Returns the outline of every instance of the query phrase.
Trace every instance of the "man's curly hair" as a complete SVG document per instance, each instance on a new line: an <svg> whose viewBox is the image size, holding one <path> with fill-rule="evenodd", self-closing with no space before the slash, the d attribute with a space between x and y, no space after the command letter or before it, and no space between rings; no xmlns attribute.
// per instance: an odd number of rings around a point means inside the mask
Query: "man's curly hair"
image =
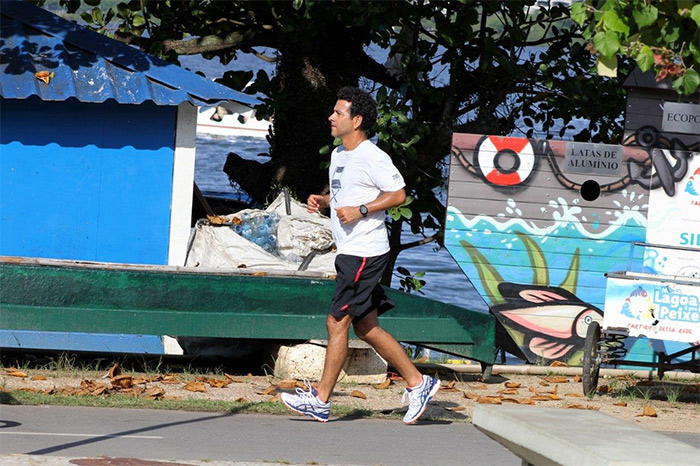
<svg viewBox="0 0 700 466"><path fill-rule="evenodd" d="M351 103L350 111L352 117L359 115L362 116L361 130L368 132L372 129L376 122L378 114L377 111L377 105L374 99L367 93L358 88L347 86L340 89L337 95L337 100L344 100Z"/></svg>

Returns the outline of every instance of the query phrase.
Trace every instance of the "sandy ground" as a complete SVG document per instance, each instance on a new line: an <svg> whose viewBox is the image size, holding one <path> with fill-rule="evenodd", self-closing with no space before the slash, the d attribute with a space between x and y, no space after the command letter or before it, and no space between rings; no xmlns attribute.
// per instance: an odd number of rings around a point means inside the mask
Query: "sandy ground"
<svg viewBox="0 0 700 466"><path fill-rule="evenodd" d="M589 399L582 395L582 387L578 377L518 375L496 375L486 383L475 374L439 373L442 387L424 416L468 422L477 403L516 403L530 405L536 410L539 405L564 409L593 409L655 431L670 431L700 433L700 379L681 382L647 382L627 376L601 379L599 389L601 393ZM78 393L106 396L119 390L139 396L163 399L200 399L255 402L278 401L280 392L294 390L294 385L303 386L302 382L248 375L196 375L121 374L111 378L106 374L80 374L57 377L48 371L12 370L8 368L0 370L0 389L7 391L20 389L59 393ZM385 414L406 412L401 400L406 384L400 377L390 373L390 378L382 385L337 384L332 402Z"/></svg>

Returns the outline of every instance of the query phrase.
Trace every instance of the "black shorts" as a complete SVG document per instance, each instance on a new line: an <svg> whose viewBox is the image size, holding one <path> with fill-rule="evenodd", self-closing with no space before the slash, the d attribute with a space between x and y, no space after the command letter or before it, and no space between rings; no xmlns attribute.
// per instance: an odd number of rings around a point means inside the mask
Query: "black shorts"
<svg viewBox="0 0 700 466"><path fill-rule="evenodd" d="M335 267L337 272L335 293L332 302L330 314L338 318L348 315L353 316L353 321L359 320L372 310L377 309L379 315L394 307L394 303L388 298L379 283L388 263L389 253L380 256L370 257L362 257L340 254L336 256Z"/></svg>

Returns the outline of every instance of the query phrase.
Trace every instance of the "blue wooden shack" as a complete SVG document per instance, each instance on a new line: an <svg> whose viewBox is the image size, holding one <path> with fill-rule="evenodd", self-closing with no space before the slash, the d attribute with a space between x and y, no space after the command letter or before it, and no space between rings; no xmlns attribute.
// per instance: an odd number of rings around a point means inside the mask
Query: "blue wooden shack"
<svg viewBox="0 0 700 466"><path fill-rule="evenodd" d="M258 100L77 25L26 2L3 0L0 10L0 255L155 265L184 265L190 230L194 180L196 123L197 107L225 101L241 105L241 111ZM0 347L153 353L167 352L167 338L155 335L104 335L56 332L0 331Z"/></svg>
<svg viewBox="0 0 700 466"><path fill-rule="evenodd" d="M0 255L163 265L183 265L190 231L195 161L196 107L229 101L244 105L255 105L256 100L119 42L93 32L24 1L3 1L0 18Z"/></svg>

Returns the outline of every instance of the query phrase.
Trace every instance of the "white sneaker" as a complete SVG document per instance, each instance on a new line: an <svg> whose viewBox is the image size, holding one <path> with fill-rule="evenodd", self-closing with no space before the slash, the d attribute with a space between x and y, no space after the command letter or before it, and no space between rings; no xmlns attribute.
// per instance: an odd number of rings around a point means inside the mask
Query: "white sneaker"
<svg viewBox="0 0 700 466"><path fill-rule="evenodd" d="M319 400L317 396L317 390L312 387L306 380L307 390L296 388L296 394L286 393L282 393L280 397L282 401L288 408L297 413L311 417L320 422L327 422L330 414L330 409L331 405L330 401L325 403Z"/></svg>
<svg viewBox="0 0 700 466"><path fill-rule="evenodd" d="M407 388L402 398L403 403L407 395L410 403L406 414L403 420L405 424L412 424L418 421L426 409L429 402L440 388L440 383L439 379L424 375L421 384L416 387L411 389Z"/></svg>

